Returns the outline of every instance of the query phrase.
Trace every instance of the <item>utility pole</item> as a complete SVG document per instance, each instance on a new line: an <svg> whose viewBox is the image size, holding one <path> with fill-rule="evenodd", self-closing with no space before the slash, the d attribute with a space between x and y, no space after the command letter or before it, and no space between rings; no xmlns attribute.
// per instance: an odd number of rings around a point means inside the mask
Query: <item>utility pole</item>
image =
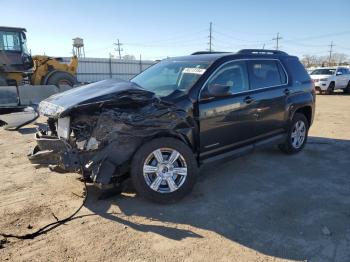
<svg viewBox="0 0 350 262"><path fill-rule="evenodd" d="M330 42L332 43L328 46L330 47L329 54L329 59L328 63L330 64L331 62L333 50L333 48L335 45L334 46L333 41Z"/></svg>
<svg viewBox="0 0 350 262"><path fill-rule="evenodd" d="M265 48L265 44L264 42L262 49L264 50Z"/></svg>
<svg viewBox="0 0 350 262"><path fill-rule="evenodd" d="M271 39L274 40L276 40L276 50L279 50L279 40L283 39L282 38L282 36L281 38L278 32L276 38Z"/></svg>
<svg viewBox="0 0 350 262"><path fill-rule="evenodd" d="M122 51L124 50L120 47L124 44L120 43L119 39L117 39L117 43L115 43L113 44L117 46L117 48L115 48L115 51L117 51L119 55L119 59L121 59L121 51Z"/></svg>
<svg viewBox="0 0 350 262"><path fill-rule="evenodd" d="M212 22L210 22L209 33L209 37L208 35L209 39L209 44L208 42L209 46L209 52L212 52Z"/></svg>

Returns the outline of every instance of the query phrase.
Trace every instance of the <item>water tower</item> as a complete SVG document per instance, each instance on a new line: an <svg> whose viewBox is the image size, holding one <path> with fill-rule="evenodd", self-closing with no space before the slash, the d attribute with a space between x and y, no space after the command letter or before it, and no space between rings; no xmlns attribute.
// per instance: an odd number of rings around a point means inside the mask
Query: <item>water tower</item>
<svg viewBox="0 0 350 262"><path fill-rule="evenodd" d="M79 58L83 57L84 59L85 57L84 42L82 38L77 37L73 39L73 55L75 55Z"/></svg>

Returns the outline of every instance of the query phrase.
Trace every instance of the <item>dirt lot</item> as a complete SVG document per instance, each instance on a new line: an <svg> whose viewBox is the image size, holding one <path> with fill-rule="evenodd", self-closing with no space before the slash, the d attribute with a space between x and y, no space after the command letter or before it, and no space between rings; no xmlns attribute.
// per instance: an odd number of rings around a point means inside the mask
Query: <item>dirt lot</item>
<svg viewBox="0 0 350 262"><path fill-rule="evenodd" d="M318 261L350 261L350 95L317 96L317 112L314 124L311 129L309 142L304 151L298 155L288 156L279 153L278 149L267 149L226 163L203 169L199 181L192 194L179 203L166 206L149 203L130 193L104 200L97 200L98 190L88 187L89 196L86 204L79 214L88 215L74 220L32 240L21 240L9 239L0 250L0 260L29 261L62 261L66 260L93 261L281 261L297 260ZM72 213L82 202L83 184L77 180L78 175L53 173L46 169L34 169L27 160L25 155L33 144L34 125L17 132L0 131L0 232L27 233L55 220L53 215L62 218Z"/></svg>

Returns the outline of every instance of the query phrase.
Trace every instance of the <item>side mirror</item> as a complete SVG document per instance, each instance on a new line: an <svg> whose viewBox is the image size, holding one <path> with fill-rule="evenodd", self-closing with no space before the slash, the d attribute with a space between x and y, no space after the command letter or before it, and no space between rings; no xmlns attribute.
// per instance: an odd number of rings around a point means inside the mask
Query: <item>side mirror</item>
<svg viewBox="0 0 350 262"><path fill-rule="evenodd" d="M339 70L336 74L337 76L342 75L342 72L340 71Z"/></svg>
<svg viewBox="0 0 350 262"><path fill-rule="evenodd" d="M232 88L228 85L214 84L210 84L205 90L202 95L203 98L218 97L223 97L231 95L230 88Z"/></svg>
<svg viewBox="0 0 350 262"><path fill-rule="evenodd" d="M26 34L23 32L21 32L21 33L23 40L26 40Z"/></svg>

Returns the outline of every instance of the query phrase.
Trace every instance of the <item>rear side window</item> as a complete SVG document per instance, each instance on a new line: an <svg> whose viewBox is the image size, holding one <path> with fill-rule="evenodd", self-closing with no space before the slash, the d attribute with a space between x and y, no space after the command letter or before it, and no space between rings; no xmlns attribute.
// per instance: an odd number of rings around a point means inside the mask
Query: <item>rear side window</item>
<svg viewBox="0 0 350 262"><path fill-rule="evenodd" d="M292 77L293 83L299 82L300 83L311 82L310 77L304 67L297 58L289 58L285 61L287 62L286 64L290 73Z"/></svg>
<svg viewBox="0 0 350 262"><path fill-rule="evenodd" d="M279 62L274 60L252 60L248 62L248 69L250 82L251 86L250 85L251 89L256 89L282 85L287 83L287 78L283 69Z"/></svg>
<svg viewBox="0 0 350 262"><path fill-rule="evenodd" d="M342 71L342 74L346 75L344 74L348 74L348 69L344 68L340 70Z"/></svg>

